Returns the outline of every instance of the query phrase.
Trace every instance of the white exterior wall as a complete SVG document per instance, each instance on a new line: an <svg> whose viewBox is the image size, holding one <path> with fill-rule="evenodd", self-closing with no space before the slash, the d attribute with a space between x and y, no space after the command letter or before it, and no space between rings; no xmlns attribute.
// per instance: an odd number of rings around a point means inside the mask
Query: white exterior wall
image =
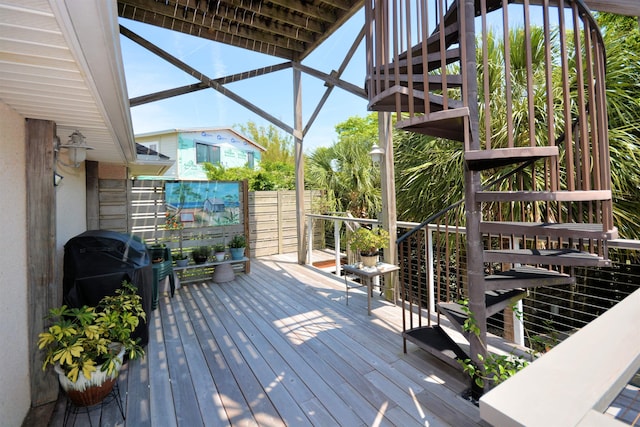
<svg viewBox="0 0 640 427"><path fill-rule="evenodd" d="M56 188L56 270L55 274L56 280L56 284L59 285L60 295L62 295L63 264L64 244L71 238L87 230L86 219L86 186L85 163L78 168L68 168L57 165L58 173L64 176L60 184Z"/></svg>
<svg viewBox="0 0 640 427"><path fill-rule="evenodd" d="M177 145L178 133L173 132L171 133L154 135L152 136L148 136L136 137L136 142L142 144L157 142L158 143L159 153L167 156L172 160L176 160L178 149ZM178 172L177 163L174 163L163 175L164 177L177 178Z"/></svg>
<svg viewBox="0 0 640 427"><path fill-rule="evenodd" d="M20 426L30 407L30 395L28 325L26 243L26 190L25 119L0 101L0 181L4 183L0 192L0 223L2 227L1 233L4 251L13 255L0 257L0 322L3 326L0 330L0 361L0 417L2 426Z"/></svg>

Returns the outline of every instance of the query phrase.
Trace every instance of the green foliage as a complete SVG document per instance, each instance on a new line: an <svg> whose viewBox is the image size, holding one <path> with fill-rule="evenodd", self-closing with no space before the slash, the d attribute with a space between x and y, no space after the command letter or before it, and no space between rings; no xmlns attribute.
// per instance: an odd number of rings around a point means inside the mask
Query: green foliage
<svg viewBox="0 0 640 427"><path fill-rule="evenodd" d="M364 118L354 116L335 126L339 140L331 147L320 147L308 156L306 161L305 178L307 188L326 191L328 204L322 208L328 211L350 212L356 217L376 217L381 210L382 206L380 190L380 168L372 166L369 154L373 145L378 142L377 113L373 113Z"/></svg>
<svg viewBox="0 0 640 427"><path fill-rule="evenodd" d="M246 240L243 234L238 234L233 237L229 243L229 247L232 248L242 248L246 246Z"/></svg>
<svg viewBox="0 0 640 427"><path fill-rule="evenodd" d="M261 156L259 167L252 169L246 166L240 167L225 168L224 166L204 163L203 167L208 179L214 181L238 181L247 180L249 191L270 191L295 189L295 160L293 152L293 141L291 136L284 135L271 124L266 128L262 126L258 127L255 123L250 121L245 125L235 125L234 127L265 149Z"/></svg>
<svg viewBox="0 0 640 427"><path fill-rule="evenodd" d="M262 162L259 169L255 170L245 167L224 168L223 166L204 163L203 166L208 179L214 181L238 181L247 180L249 191L264 191L287 190L295 189L295 179L294 166L282 163Z"/></svg>
<svg viewBox="0 0 640 427"><path fill-rule="evenodd" d="M352 250L356 251L365 256L372 256L378 253L379 249L388 247L389 243L389 233L384 229L380 228L376 228L372 230L364 227L360 227L353 233L351 235L349 239L349 246Z"/></svg>
<svg viewBox="0 0 640 427"><path fill-rule="evenodd" d="M213 249L214 253L220 253L225 251L225 245L221 243L217 244L215 244L213 245Z"/></svg>
<svg viewBox="0 0 640 427"><path fill-rule="evenodd" d="M602 26L607 56L607 104L609 120L609 146L613 197L614 221L622 237L630 239L640 238L640 211L637 206L640 195L640 179L637 172L640 168L640 81L640 31L636 18L602 13L597 15L598 22ZM464 167L463 150L460 143L399 131L394 136L398 220L418 222L463 198L464 190L462 179ZM520 145L529 145L527 106L529 99L533 100L536 111L546 112L546 84L535 84L532 97L527 94L527 71L532 73L534 82L545 82L544 55L544 35L540 28L532 27L531 68L526 70L526 53L523 28L513 29L510 34L512 74L511 79L512 104L507 106L504 72L504 43L499 35L489 32L486 39L489 69L478 66L478 81L483 82L486 77L489 84L491 124L488 132L480 125L480 141L486 142L489 136L493 147L504 147L509 136L505 118L510 106L514 124L512 134ZM566 129L562 110L563 96L562 90L554 90L555 109L553 119L558 137ZM550 114L536 114L535 135L538 144L547 144ZM552 32L551 49L552 60L556 65L561 61L557 32ZM552 76L553 88L561 88L562 74L557 66ZM480 123L484 123L485 103L479 102ZM484 85L480 84L478 98L484 100ZM539 212L545 209L542 201L535 209ZM477 52L481 54L483 41L479 41ZM507 188L513 182L505 181L502 188ZM492 176L491 170L484 176ZM562 158L564 148L560 146Z"/></svg>
<svg viewBox="0 0 640 427"><path fill-rule="evenodd" d="M112 344L119 343L123 345L130 359L135 359L144 355L144 351L138 343L139 339L132 339L131 334L139 324L141 319L146 321L146 315L142 306L142 298L137 293L137 288L125 280L121 289L116 290L116 295L103 297L97 307L70 308L65 305L51 309L47 318L52 323L45 331L39 334L38 348L46 353L43 365L43 371L49 365L59 364L70 380L75 382L81 371L87 379L100 367L110 375L118 368L120 363Z"/></svg>
<svg viewBox="0 0 640 427"><path fill-rule="evenodd" d="M192 252L192 256L194 259L199 258L208 258L211 253L211 247L206 245L202 245L204 246L199 246L193 249Z"/></svg>
<svg viewBox="0 0 640 427"><path fill-rule="evenodd" d="M288 164L293 166L295 162L293 150L293 140L291 136L282 134L275 126L271 125L267 127L262 126L258 127L254 122L250 121L245 125L234 125L235 128L261 146L266 150L262 155L262 162L277 164Z"/></svg>
<svg viewBox="0 0 640 427"><path fill-rule="evenodd" d="M469 358L458 361L463 368L464 372L468 374L479 388L484 388L487 381L492 386L498 385L529 365L530 362L512 353L507 355L501 355L488 352L485 346L486 356L478 353L477 357L481 365L479 366ZM465 300L459 301L462 311L467 315L467 319L463 325L463 329L468 332L479 337L480 335L480 330L474 314L469 307L469 300ZM537 354L533 352L528 352L532 358Z"/></svg>

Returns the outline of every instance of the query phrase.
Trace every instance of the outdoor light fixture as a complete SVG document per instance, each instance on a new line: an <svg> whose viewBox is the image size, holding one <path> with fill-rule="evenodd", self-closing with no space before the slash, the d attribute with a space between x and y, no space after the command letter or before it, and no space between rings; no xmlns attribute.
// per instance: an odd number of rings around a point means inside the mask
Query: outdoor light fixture
<svg viewBox="0 0 640 427"><path fill-rule="evenodd" d="M383 149L376 145L375 144L369 154L370 155L372 160L375 165L379 165L382 161L384 157L385 152Z"/></svg>
<svg viewBox="0 0 640 427"><path fill-rule="evenodd" d="M86 138L76 129L69 137L67 144L60 144L60 140L56 136L57 142L55 147L56 159L62 165L75 168L79 168L81 163L86 159L86 150L92 150L93 148L86 145ZM63 162L58 158L58 154L62 149L66 149L68 153L68 157L70 162L69 164Z"/></svg>

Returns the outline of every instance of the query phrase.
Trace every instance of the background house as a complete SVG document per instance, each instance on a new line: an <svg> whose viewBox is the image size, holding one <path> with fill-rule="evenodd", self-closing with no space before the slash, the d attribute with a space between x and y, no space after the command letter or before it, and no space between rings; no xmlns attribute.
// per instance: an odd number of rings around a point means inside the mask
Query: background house
<svg viewBox="0 0 640 427"><path fill-rule="evenodd" d="M136 135L136 142L156 152L166 155L175 160L175 164L162 177L182 180L201 180L208 179L202 165L206 162L227 167L240 167L247 166L252 169L258 168L265 148L230 128L193 128L189 129L174 129Z"/></svg>

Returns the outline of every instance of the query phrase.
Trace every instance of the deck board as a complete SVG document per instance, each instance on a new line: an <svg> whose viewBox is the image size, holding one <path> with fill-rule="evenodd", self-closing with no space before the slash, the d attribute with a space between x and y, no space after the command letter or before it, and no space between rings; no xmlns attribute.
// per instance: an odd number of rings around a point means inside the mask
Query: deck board
<svg viewBox="0 0 640 427"><path fill-rule="evenodd" d="M180 287L173 298L161 295L158 309L149 318L150 338L145 359L128 362L119 379L127 420L121 420L114 405L103 410L103 426L197 426L243 425L392 426L396 425L465 426L485 425L480 419L478 409L460 396L468 384L463 375L409 343L407 355L402 352L401 309L373 294L371 316L367 316L367 300L364 289L350 289L348 307L345 298L344 279L297 263L286 256L252 259L252 273L238 275L234 281L225 283L197 282ZM62 395L54 411L50 426L62 426L65 399ZM83 425L83 414L79 414L76 425Z"/></svg>

